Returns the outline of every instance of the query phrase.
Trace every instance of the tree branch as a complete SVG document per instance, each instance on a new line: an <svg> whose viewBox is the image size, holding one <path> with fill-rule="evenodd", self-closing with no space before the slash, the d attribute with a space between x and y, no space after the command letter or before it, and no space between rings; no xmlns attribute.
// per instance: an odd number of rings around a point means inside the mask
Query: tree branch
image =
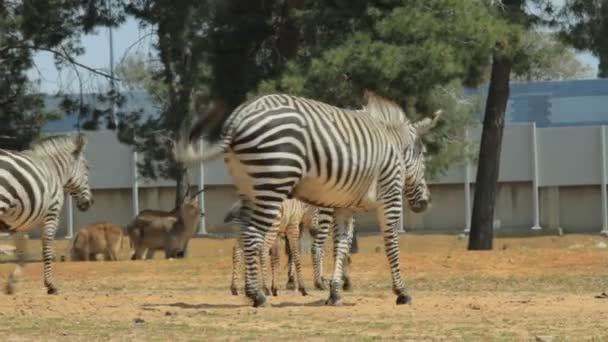
<svg viewBox="0 0 608 342"><path fill-rule="evenodd" d="M50 48L43 47L23 46L25 48L30 48L36 50L44 51L49 52L61 58L74 65L93 73L115 81L121 81L120 79L113 76L107 73L93 68L89 66L83 64L77 61L66 53L61 52Z"/></svg>

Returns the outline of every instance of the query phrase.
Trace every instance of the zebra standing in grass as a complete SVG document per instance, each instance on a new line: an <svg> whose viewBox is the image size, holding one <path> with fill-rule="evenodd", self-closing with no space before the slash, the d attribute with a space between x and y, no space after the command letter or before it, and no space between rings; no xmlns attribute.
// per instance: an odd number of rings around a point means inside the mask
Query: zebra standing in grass
<svg viewBox="0 0 608 342"><path fill-rule="evenodd" d="M51 270L53 255L53 241L64 199L64 191L77 197L77 207L84 212L92 205L93 201L88 181L88 167L84 152L86 141L84 135L74 136L56 136L44 138L32 143L31 149L19 152L0 149L0 223L0 229L12 234L16 243L18 266L10 276L6 290L8 294L13 294L24 262L25 242L24 234L31 228L41 225L44 268L44 282L48 294L57 294L58 290L53 280Z"/></svg>
<svg viewBox="0 0 608 342"><path fill-rule="evenodd" d="M267 299L258 288L256 256L285 199L293 197L320 207L335 208L334 219L338 222L351 222L352 214L375 209L385 242L385 249L391 270L393 290L397 297L397 304L409 303L411 299L401 279L397 226L402 213L402 202L404 193L413 212L421 212L429 206L430 195L425 178L424 146L421 138L436 125L441 112L412 124L399 106L370 92L366 92L367 105L360 111L344 109L313 100L283 94L265 95L242 104L226 117L199 120L193 127L188 138L184 137L174 148L175 159L189 163L209 159L222 153L239 192L245 199L241 241L244 250L246 267L246 294L256 306L264 305ZM339 236L338 251L327 304L340 305L343 262L351 243L353 224L347 224ZM203 151L194 152L195 139L202 135L206 143Z"/></svg>
<svg viewBox="0 0 608 342"><path fill-rule="evenodd" d="M289 267L291 276L291 269L295 267L295 272L298 286L297 287L301 294L305 296L307 295L303 280L299 247L300 238L303 231L317 230L318 208L308 205L303 202L296 199L290 199L283 202L281 209L273 225L266 235L263 247L260 253L262 276L262 287L267 296L271 294L276 296L278 292L278 287L276 283L277 278L276 273L279 266L279 257L277 245L277 237L280 233L285 235L289 252ZM233 295L238 295L237 285L238 275L241 269L243 255L243 251L238 241L233 248L233 271L231 289ZM240 212L241 210L242 202L238 200L229 211L224 220L226 222L234 222L242 225ZM272 283L270 290L267 286L267 268L269 255L271 259L271 263Z"/></svg>

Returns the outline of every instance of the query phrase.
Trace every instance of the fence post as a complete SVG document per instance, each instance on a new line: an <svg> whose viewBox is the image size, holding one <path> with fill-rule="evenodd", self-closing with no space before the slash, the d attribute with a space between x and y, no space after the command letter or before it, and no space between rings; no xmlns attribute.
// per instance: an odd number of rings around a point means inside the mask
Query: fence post
<svg viewBox="0 0 608 342"><path fill-rule="evenodd" d="M470 233L471 223L471 211L472 213L471 205L472 207L471 198L471 192L470 187L472 175L471 174L471 164L467 154L467 156L464 167L465 167L464 193L465 207L465 225L464 234L467 235ZM470 137L469 135L470 133L468 127L465 130L465 144L467 144L467 153L468 151L468 145Z"/></svg>
<svg viewBox="0 0 608 342"><path fill-rule="evenodd" d="M207 233L206 227L205 204L205 186L204 167L204 163L205 162L201 161L199 169L199 191L203 190L199 195L199 203L201 212L203 215L200 221L198 233L200 235L206 235ZM202 138L201 139L199 144L199 148L202 153L204 143Z"/></svg>
<svg viewBox="0 0 608 342"><path fill-rule="evenodd" d="M605 127L603 124L600 128L601 132L601 170L601 193L602 215L602 230L600 234L608 236L608 203L607 185L606 160L606 134Z"/></svg>
<svg viewBox="0 0 608 342"><path fill-rule="evenodd" d="M73 215L72 196L69 194L65 194L65 196L64 205L66 209L67 229L66 239L71 239L73 236Z"/></svg>
<svg viewBox="0 0 608 342"><path fill-rule="evenodd" d="M399 221L398 233L402 234L406 233L405 229L404 228L404 218L406 211L406 209L404 205L402 205L402 210L401 215Z"/></svg>
<svg viewBox="0 0 608 342"><path fill-rule="evenodd" d="M139 204L138 183L138 165L137 167L138 156L137 151L134 150L132 154L132 201L133 217L137 216L139 212Z"/></svg>
<svg viewBox="0 0 608 342"><path fill-rule="evenodd" d="M532 128L531 136L532 144L532 157L533 175L532 180L533 206L534 224L531 229L534 230L539 230L543 228L540 225L539 200L539 186L538 157L537 130L536 123L532 122L531 128Z"/></svg>

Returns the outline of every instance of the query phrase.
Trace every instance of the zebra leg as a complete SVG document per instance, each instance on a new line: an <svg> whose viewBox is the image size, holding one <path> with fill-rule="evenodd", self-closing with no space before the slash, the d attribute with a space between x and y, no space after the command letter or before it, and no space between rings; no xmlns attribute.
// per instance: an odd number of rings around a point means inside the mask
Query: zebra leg
<svg viewBox="0 0 608 342"><path fill-rule="evenodd" d="M21 231L13 234L13 239L15 246L15 251L17 259L17 265L11 274L9 275L5 291L6 291L6 294L13 295L16 291L16 287L20 280L22 272L25 262L25 255L27 244L25 237L25 232Z"/></svg>
<svg viewBox="0 0 608 342"><path fill-rule="evenodd" d="M411 297L406 291L400 270L400 254L398 240L399 237L397 231L399 220L402 213L402 208L401 193L397 196L391 196L391 200L386 202L383 206L379 207L378 212L378 221L382 231L385 244L385 251L388 259L392 277L392 283L393 291L397 296L396 304L399 305L411 303Z"/></svg>
<svg viewBox="0 0 608 342"><path fill-rule="evenodd" d="M330 227L333 221L333 216L334 210L329 208L319 208L319 213L318 228L315 234L311 253L312 257L314 280L314 285L317 290L325 290L326 288L323 276L323 259L325 251L324 246L326 240L330 230Z"/></svg>
<svg viewBox="0 0 608 342"><path fill-rule="evenodd" d="M334 272L332 281L330 285L330 297L327 299L326 304L333 305L342 305L342 298L341 294L343 283L343 277L344 273L343 269L345 260L348 255L352 241L353 231L353 225L352 214L346 210L338 210L334 216L336 224L342 222L344 232L341 234L335 233L340 237L335 247L336 255L334 267ZM337 220L339 216L341 219Z"/></svg>
<svg viewBox="0 0 608 342"><path fill-rule="evenodd" d="M49 213L45 219L42 231L43 232L42 237L43 261L44 265L44 283L47 288L47 294L52 295L58 294L58 289L55 284L52 273L52 269L53 253L54 253L53 246L56 229L58 221L58 213Z"/></svg>
<svg viewBox="0 0 608 342"><path fill-rule="evenodd" d="M347 259L347 260L344 265L343 272L343 290L346 291L351 291L352 289L352 285L351 280L349 274L349 270L351 266L351 254L352 248L350 248L348 252ZM348 222L346 223L351 226L352 226L353 235L353 239L355 238L354 221L354 216L351 216Z"/></svg>
<svg viewBox="0 0 608 342"><path fill-rule="evenodd" d="M233 262L232 279L231 287L230 287L232 295L238 295L238 287L237 285L239 277L238 275L243 272L243 265L242 261L243 256L242 251L238 242L238 240L233 247L233 253L232 258Z"/></svg>
<svg viewBox="0 0 608 342"><path fill-rule="evenodd" d="M271 230L280 212L282 201L278 199L274 202L265 203L261 206L257 206L249 201L244 201L244 207L251 207L251 210L247 210L248 214L241 230L241 241L244 255L245 265L245 292L248 298L253 299L253 307L265 306L266 302L266 296L258 289L258 275L256 258L265 242L266 233Z"/></svg>
<svg viewBox="0 0 608 342"><path fill-rule="evenodd" d="M268 267L270 255L272 249L276 241L278 230L278 224L275 223L269 232L267 232L260 259L261 268L262 288L264 292L267 296L271 295L271 291L269 287L268 274Z"/></svg>
<svg viewBox="0 0 608 342"><path fill-rule="evenodd" d="M280 259L279 248L278 244L279 240L275 240L275 242L270 250L271 258L271 275L272 279L271 290L273 296L278 296L278 281L277 274L280 264Z"/></svg>
<svg viewBox="0 0 608 342"><path fill-rule="evenodd" d="M348 270L350 263L351 258L350 253L350 246L349 249L346 253L346 261L342 265L343 276L342 287L343 291L350 291L352 288ZM338 222L334 221L331 225L331 229L333 237L333 250L334 266L337 259L340 234L338 230ZM352 215L349 220L348 218L341 224L347 225L351 225L353 228L353 237L354 235L354 218Z"/></svg>
<svg viewBox="0 0 608 342"><path fill-rule="evenodd" d="M286 234L285 239L285 251L288 257L288 280L286 284L286 289L291 290L295 290L296 288L295 280L294 265L288 238Z"/></svg>
<svg viewBox="0 0 608 342"><path fill-rule="evenodd" d="M300 255L299 247L298 245L300 241L300 231L298 226L289 226L286 230L286 234L290 247L291 257L294 261L295 265L298 287L299 292L304 296L308 295L308 294L305 288L303 279Z"/></svg>

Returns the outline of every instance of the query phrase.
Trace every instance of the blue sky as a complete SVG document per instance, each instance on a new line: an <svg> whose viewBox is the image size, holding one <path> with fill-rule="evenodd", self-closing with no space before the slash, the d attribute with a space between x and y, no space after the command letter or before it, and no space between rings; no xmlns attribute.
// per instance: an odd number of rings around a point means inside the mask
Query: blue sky
<svg viewBox="0 0 608 342"><path fill-rule="evenodd" d="M41 52L34 57L35 67L28 73L32 77L39 80L39 90L48 93L54 93L58 91L71 92L79 90L76 75L73 70L69 69L58 71L54 64L53 56L49 53ZM131 19L113 31L115 64L118 64L126 53L131 54L137 52L146 54L154 52L151 46L154 37L149 35L150 29L141 29L135 20ZM109 70L109 34L107 28L101 28L94 34L83 37L82 42L86 52L77 58L78 62L97 69ZM79 72L83 82L83 91L88 92L97 92L107 87L107 80L100 77L92 77L90 73L80 68ZM578 58L584 63L591 65L595 72L598 63L597 59L589 53L578 53Z"/></svg>

